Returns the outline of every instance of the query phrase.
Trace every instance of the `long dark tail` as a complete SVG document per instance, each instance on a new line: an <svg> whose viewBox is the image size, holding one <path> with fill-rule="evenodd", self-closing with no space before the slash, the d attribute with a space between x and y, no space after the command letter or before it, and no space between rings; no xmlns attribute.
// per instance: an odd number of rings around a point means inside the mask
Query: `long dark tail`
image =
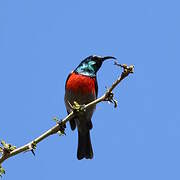
<svg viewBox="0 0 180 180"><path fill-rule="evenodd" d="M77 156L78 160L80 160L84 158L88 159L92 159L93 157L93 151L91 143L90 135L90 131L88 130L86 134L85 132L85 134L78 131L78 145Z"/></svg>

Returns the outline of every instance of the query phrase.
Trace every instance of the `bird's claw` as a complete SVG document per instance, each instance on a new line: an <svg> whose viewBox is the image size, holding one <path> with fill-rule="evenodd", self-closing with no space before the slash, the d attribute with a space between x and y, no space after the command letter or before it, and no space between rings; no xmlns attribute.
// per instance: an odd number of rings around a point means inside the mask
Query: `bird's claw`
<svg viewBox="0 0 180 180"><path fill-rule="evenodd" d="M73 105L70 104L70 102L68 102L70 106L74 113L76 113L79 112L77 113L84 112L85 112L86 108L85 110L85 105L81 105L77 102L75 100Z"/></svg>

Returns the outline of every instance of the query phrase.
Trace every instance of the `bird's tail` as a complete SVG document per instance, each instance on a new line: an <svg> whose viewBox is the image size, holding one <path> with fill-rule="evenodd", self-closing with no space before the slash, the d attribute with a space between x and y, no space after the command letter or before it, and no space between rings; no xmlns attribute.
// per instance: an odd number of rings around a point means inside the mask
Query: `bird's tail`
<svg viewBox="0 0 180 180"><path fill-rule="evenodd" d="M88 159L92 159L93 157L93 151L91 143L90 135L90 131L88 130L85 134L78 131L78 145L77 156L78 160L80 160L84 158Z"/></svg>

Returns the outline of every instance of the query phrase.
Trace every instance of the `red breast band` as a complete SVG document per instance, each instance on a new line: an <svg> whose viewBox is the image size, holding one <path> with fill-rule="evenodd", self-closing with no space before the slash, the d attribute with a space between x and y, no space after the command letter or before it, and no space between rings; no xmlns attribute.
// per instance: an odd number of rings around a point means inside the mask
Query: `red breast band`
<svg viewBox="0 0 180 180"><path fill-rule="evenodd" d="M92 93L95 95L96 95L95 88L95 83L96 79L93 77L89 77L84 75L78 74L77 74L73 72L70 76L68 80L67 79L66 88L69 90L73 91L75 93L86 93L84 94L89 93L87 94Z"/></svg>

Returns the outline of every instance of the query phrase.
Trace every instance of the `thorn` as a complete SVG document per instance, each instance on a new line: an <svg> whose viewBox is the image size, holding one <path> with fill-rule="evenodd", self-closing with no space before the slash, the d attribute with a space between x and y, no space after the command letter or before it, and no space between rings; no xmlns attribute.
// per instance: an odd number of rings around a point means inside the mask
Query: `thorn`
<svg viewBox="0 0 180 180"><path fill-rule="evenodd" d="M116 59L114 62L114 65L120 66L120 65Z"/></svg>
<svg viewBox="0 0 180 180"><path fill-rule="evenodd" d="M118 107L116 106L118 105L117 100L114 99L114 95L111 91L110 93L108 93L106 100L107 101L109 102L107 103L113 103L114 104L114 108Z"/></svg>
<svg viewBox="0 0 180 180"><path fill-rule="evenodd" d="M34 149L31 149L32 154L35 156L35 154Z"/></svg>
<svg viewBox="0 0 180 180"><path fill-rule="evenodd" d="M53 118L53 119L56 123L57 124L59 125L59 129L60 129L57 133L60 135L66 135L65 131L66 125L63 121L62 123L62 120L60 120L56 117Z"/></svg>
<svg viewBox="0 0 180 180"><path fill-rule="evenodd" d="M36 142L34 141L29 144L29 149L25 151L24 152L24 153L30 151L31 151L34 156L35 156L35 151L33 150L35 150L37 146L36 147Z"/></svg>
<svg viewBox="0 0 180 180"><path fill-rule="evenodd" d="M59 129L58 134L61 135L66 135L65 131L66 127L66 125L61 119L58 123L59 125Z"/></svg>

